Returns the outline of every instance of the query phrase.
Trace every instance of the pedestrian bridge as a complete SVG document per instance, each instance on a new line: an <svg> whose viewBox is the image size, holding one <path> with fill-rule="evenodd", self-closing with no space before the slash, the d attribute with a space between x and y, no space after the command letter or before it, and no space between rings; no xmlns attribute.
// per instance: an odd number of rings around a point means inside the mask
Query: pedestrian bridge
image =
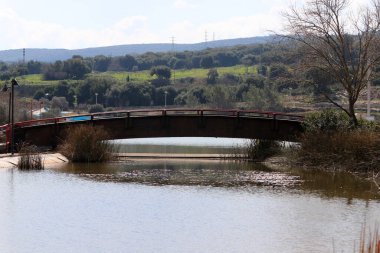
<svg viewBox="0 0 380 253"><path fill-rule="evenodd" d="M160 110L140 110L118 111L45 119L14 123L14 138L16 144L23 142L31 145L56 147L63 140L70 129L79 125L85 124L103 127L109 134L110 139L146 138L161 137L222 137L233 138L264 139L284 141L295 141L297 137L302 131L302 116L272 112L266 112L247 110L212 110L190 109L164 109ZM11 137L10 125L0 126L0 131L5 135L6 149L9 150L9 145Z"/></svg>

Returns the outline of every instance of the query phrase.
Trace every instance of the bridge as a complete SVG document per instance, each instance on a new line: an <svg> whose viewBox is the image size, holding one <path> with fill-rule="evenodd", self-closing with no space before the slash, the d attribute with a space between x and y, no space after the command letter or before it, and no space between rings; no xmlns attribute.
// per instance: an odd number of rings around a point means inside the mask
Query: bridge
<svg viewBox="0 0 380 253"><path fill-rule="evenodd" d="M297 137L302 131L302 116L272 112L266 112L247 110L220 110L186 109L162 109L160 110L138 110L118 111L54 118L34 120L22 122L18 122L14 124L14 143L27 143L31 145L56 147L64 139L66 134L71 128L82 124L86 124L103 127L109 134L110 139L146 138L155 137L223 137L234 138L263 139L285 141L295 141ZM10 125L0 126L0 133L4 133L6 141L5 149L10 150L9 146L11 138Z"/></svg>

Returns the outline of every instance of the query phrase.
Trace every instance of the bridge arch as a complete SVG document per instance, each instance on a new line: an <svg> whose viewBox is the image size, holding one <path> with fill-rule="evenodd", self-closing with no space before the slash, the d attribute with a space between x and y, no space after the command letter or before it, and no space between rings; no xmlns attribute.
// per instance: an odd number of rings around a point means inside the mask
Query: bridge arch
<svg viewBox="0 0 380 253"><path fill-rule="evenodd" d="M67 132L72 127L83 124L89 124L95 126L101 126L108 131L111 139L145 138L154 137L221 137L236 138L259 139L267 139L285 141L295 141L297 136L302 132L302 116L271 112L267 112L240 110L212 110L174 109L164 110L142 110L120 111L81 115L75 116L36 120L16 123L14 128L15 134L15 143L24 142L40 146L57 146L60 141L64 139Z"/></svg>

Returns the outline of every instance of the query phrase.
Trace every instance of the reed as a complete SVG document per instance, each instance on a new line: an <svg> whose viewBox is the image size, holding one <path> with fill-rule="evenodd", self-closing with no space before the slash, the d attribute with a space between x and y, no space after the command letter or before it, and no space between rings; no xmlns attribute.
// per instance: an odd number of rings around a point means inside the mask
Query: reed
<svg viewBox="0 0 380 253"><path fill-rule="evenodd" d="M19 153L20 154L17 165L18 169L23 170L43 170L44 168L44 164L43 159L37 147L35 146L31 146L23 145L20 150Z"/></svg>
<svg viewBox="0 0 380 253"><path fill-rule="evenodd" d="M359 253L380 253L380 238L378 226L374 231L373 233L369 233L368 237L366 234L366 230L364 228L362 231L360 240Z"/></svg>
<svg viewBox="0 0 380 253"><path fill-rule="evenodd" d="M84 162L88 163L109 161L113 158L114 146L106 141L109 136L107 132L101 127L96 127L88 125L81 125L77 126L74 126L68 129L65 140L58 148L61 153L67 157L70 161L75 162Z"/></svg>
<svg viewBox="0 0 380 253"><path fill-rule="evenodd" d="M352 130L348 130L329 132L318 131L306 132L300 139L300 147L298 150L299 159L305 164L328 168L342 168L351 170L367 172L368 171L380 171L380 132L367 129L354 129Z"/></svg>

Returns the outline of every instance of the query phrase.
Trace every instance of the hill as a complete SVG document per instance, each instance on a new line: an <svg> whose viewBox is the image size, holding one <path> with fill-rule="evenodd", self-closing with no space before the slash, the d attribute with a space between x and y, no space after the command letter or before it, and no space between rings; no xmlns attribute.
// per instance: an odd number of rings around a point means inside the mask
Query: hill
<svg viewBox="0 0 380 253"><path fill-rule="evenodd" d="M74 55L80 55L84 57L93 57L97 55L114 56L120 56L128 54L142 54L148 52L167 52L172 50L172 43L157 43L153 44L139 44L121 45L102 47L69 50L67 49L54 49L26 48L26 61L34 60L44 62L53 62L59 60L66 60L70 58ZM272 41L275 38L272 36L261 36L263 37L240 38L236 39L220 40L200 43L188 44L175 44L174 51L198 51L207 48L228 47L232 46L265 43ZM22 60L22 49L14 49L10 50L6 50L0 51L0 61L7 62L17 62Z"/></svg>

